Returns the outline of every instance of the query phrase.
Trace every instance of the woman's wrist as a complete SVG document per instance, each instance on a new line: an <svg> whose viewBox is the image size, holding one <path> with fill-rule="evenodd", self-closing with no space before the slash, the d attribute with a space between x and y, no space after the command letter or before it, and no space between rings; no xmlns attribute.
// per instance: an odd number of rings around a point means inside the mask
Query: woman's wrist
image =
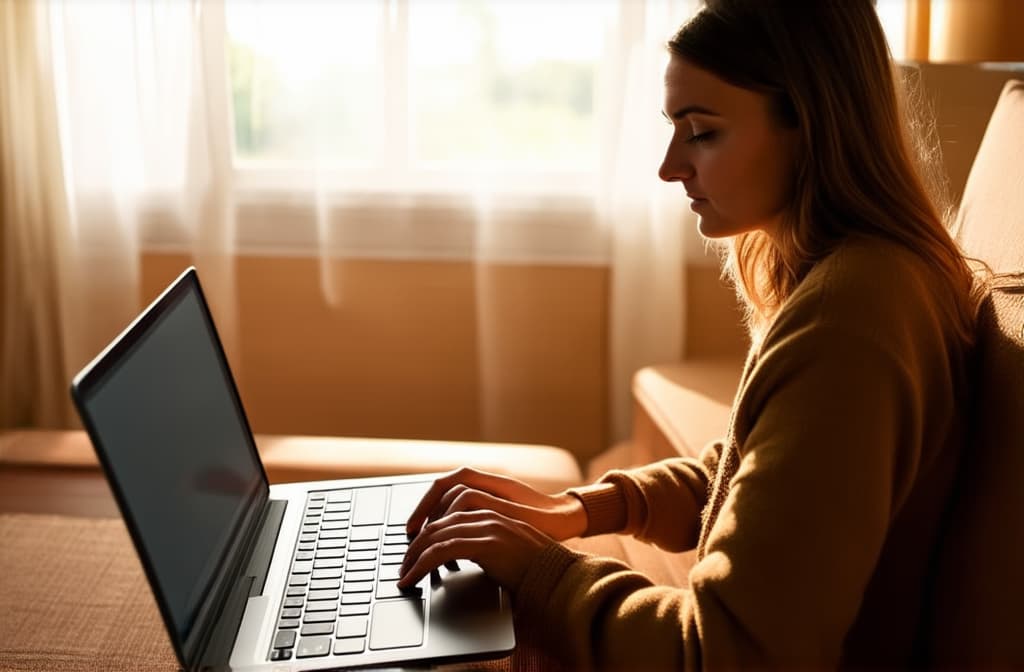
<svg viewBox="0 0 1024 672"><path fill-rule="evenodd" d="M582 535L589 536L610 533L620 533L626 528L627 518L626 502L620 485L610 481L603 480L593 484L570 489L567 493L579 500L584 511L585 526Z"/></svg>
<svg viewBox="0 0 1024 672"><path fill-rule="evenodd" d="M565 491L555 496L560 520L558 540L561 540L583 536L588 526L588 516L582 501L571 492Z"/></svg>

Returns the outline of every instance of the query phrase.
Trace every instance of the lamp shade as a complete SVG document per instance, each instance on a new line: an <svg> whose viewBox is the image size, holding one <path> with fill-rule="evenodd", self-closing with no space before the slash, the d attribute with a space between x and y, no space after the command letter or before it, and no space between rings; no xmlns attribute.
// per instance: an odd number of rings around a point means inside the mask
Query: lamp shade
<svg viewBox="0 0 1024 672"><path fill-rule="evenodd" d="M1000 61L1024 62L1024 0L946 0L939 2L932 0L928 60L935 62L977 62Z"/></svg>

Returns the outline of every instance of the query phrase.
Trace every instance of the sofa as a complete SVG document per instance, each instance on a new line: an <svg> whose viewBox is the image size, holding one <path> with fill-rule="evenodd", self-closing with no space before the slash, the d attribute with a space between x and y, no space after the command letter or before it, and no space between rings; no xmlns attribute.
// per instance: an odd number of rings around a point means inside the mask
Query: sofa
<svg viewBox="0 0 1024 672"><path fill-rule="evenodd" d="M950 504L949 525L937 562L930 608L929 648L938 667L1024 667L1024 639L1020 631L1024 598L1024 428L1024 160L1024 81L1009 81L1003 89L970 172L957 221L959 239L969 255L984 262L998 274L991 296L984 306L979 331L977 393L972 403L974 441L958 475L955 494ZM633 379L634 421L632 439L609 449L582 469L568 451L550 446L336 438L256 436L271 482L420 471L442 471L465 465L511 475L551 492L589 481L610 468L626 467L678 455L695 455L705 443L724 434L742 362L738 356L652 366L639 371ZM90 473L98 468L87 438L82 432L26 430L0 434L0 467ZM572 542L579 549L620 557L662 584L686 586L692 553L668 553L619 535L605 535Z"/></svg>

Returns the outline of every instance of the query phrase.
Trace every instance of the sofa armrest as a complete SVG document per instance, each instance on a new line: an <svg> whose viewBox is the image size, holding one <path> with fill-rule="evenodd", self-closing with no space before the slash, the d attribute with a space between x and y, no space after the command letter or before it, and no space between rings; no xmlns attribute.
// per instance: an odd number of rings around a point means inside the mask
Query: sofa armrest
<svg viewBox="0 0 1024 672"><path fill-rule="evenodd" d="M631 455L633 464L644 464L674 456L696 456L704 445L711 441L722 438L727 431L733 398L737 389L744 362L738 358L696 360L646 367L637 372L633 379L634 421Z"/></svg>
<svg viewBox="0 0 1024 672"><path fill-rule="evenodd" d="M294 436L256 435L256 442L270 483L367 476L446 471L465 465L519 478L544 491L553 492L581 484L582 475L574 457L565 449L539 445ZM0 433L0 464L77 469L98 469L98 463L88 436L83 431L18 430Z"/></svg>

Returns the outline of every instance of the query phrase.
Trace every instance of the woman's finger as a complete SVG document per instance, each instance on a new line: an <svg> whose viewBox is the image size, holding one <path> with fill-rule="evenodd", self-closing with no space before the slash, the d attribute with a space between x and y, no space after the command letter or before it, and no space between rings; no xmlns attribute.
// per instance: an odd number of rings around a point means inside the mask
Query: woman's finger
<svg viewBox="0 0 1024 672"><path fill-rule="evenodd" d="M496 497L520 504L540 508L550 505L551 497L539 492L527 484L509 477L480 471L470 468L462 468L444 476L436 481L424 496L408 520L406 532L415 535L432 514L436 517L441 517L458 494L450 495L450 491L457 486L463 486L489 493Z"/></svg>
<svg viewBox="0 0 1024 672"><path fill-rule="evenodd" d="M424 525L431 512L435 510L443 497L455 486L468 476L473 470L469 468L462 468L439 478L433 483L420 501L407 521L406 532L410 535L416 535Z"/></svg>
<svg viewBox="0 0 1024 672"><path fill-rule="evenodd" d="M457 512L425 526L420 536L411 543L400 571L399 587L405 587L416 584L428 573L442 564L458 559L468 559L477 563L493 578L506 587L514 590L518 585L529 564L538 552L551 542L550 538L527 524L502 516L492 511Z"/></svg>

